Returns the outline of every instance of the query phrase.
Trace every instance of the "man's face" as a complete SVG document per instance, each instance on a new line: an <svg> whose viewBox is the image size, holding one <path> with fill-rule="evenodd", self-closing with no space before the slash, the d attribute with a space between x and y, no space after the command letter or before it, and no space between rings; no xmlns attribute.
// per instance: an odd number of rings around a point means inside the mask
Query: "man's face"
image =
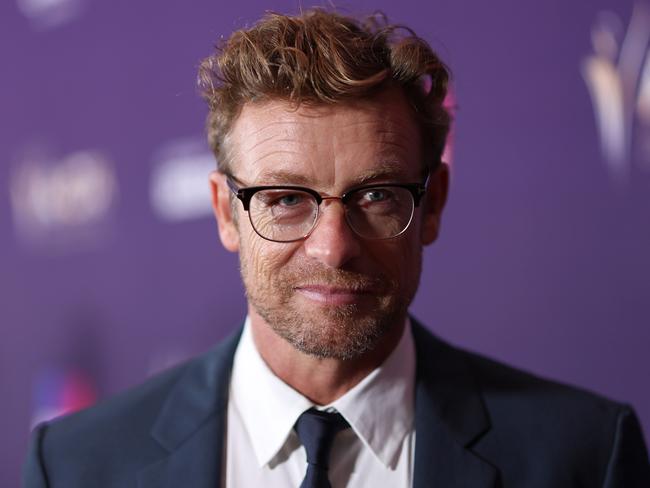
<svg viewBox="0 0 650 488"><path fill-rule="evenodd" d="M385 240L366 240L356 235L347 224L341 200L323 200L317 226L307 238L296 242L280 243L265 240L255 233L239 201L232 208L224 203L227 193L223 177L214 175L213 181L222 203L217 212L221 238L228 249L239 251L242 277L247 293L251 318L265 323L300 351L320 357L351 359L373 349L392 328L401 326L418 285L421 267L422 245L435 240L444 195L424 198L409 228L400 236ZM245 105L230 134L233 176L244 186L275 185L298 185L312 188L326 196L339 196L356 185L375 183L410 183L422 181L421 143L418 127L401 92L391 89L372 99L345 106L292 107L282 100ZM445 193L446 189L446 171L443 176L436 174L431 192Z"/></svg>

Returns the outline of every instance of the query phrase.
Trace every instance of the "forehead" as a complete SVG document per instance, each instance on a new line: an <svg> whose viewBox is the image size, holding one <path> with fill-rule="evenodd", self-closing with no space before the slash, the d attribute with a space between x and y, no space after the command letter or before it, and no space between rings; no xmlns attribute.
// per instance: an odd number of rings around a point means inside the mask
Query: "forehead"
<svg viewBox="0 0 650 488"><path fill-rule="evenodd" d="M419 130L411 108L399 90L388 90L373 98L345 104L309 106L305 104L296 107L282 100L246 104L233 127L229 138L233 172L247 184L266 184L282 182L328 187L355 183L359 181L383 176L405 180L412 180L420 175L421 163Z"/></svg>

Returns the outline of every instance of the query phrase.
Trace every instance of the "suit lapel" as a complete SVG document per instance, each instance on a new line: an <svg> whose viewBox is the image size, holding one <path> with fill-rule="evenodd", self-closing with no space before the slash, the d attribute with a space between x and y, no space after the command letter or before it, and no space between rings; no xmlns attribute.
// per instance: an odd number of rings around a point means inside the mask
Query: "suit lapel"
<svg viewBox="0 0 650 488"><path fill-rule="evenodd" d="M417 353L415 418L416 428L416 442L414 472L414 488L437 487L458 487L485 488L497 486L498 470L471 451L471 445L489 430L489 420L478 389L468 365L459 352L437 340L413 319L413 332Z"/></svg>
<svg viewBox="0 0 650 488"><path fill-rule="evenodd" d="M188 486L195 488L214 488L220 486L223 466L228 394L233 357L241 333L240 329L212 351L190 363L182 377L173 388L163 406L151 431L152 437L168 452L167 456L143 469L138 475L138 488L154 488Z"/></svg>

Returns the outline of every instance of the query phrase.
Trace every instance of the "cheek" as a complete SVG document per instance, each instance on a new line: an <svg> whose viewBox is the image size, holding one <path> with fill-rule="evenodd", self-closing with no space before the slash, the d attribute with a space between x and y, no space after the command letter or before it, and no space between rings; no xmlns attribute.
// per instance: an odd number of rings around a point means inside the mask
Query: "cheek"
<svg viewBox="0 0 650 488"><path fill-rule="evenodd" d="M242 267L247 275L248 283L257 287L262 287L267 284L272 282L290 258L294 246L291 244L274 243L260 238L251 228L250 232L243 231L241 234L241 241L240 256Z"/></svg>
<svg viewBox="0 0 650 488"><path fill-rule="evenodd" d="M379 242L373 253L374 260L377 265L381 267L388 276L399 283L401 287L408 287L408 283L417 282L421 264L421 246L417 226L413 226L408 229L406 233L396 239Z"/></svg>

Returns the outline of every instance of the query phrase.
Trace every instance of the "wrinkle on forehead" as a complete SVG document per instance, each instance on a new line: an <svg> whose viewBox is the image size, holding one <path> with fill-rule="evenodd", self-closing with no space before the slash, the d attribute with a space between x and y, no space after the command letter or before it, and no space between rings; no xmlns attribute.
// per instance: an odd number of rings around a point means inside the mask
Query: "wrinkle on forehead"
<svg viewBox="0 0 650 488"><path fill-rule="evenodd" d="M267 184L264 179L277 181L276 177L271 178L274 169L297 174L294 180L309 181L324 187L345 183L336 179L353 179L361 182L375 176L363 176L363 172L370 174L378 173L374 167L393 164L392 173L397 173L396 168L401 166L403 172L411 166L420 164L419 130L405 101L396 103L394 98L385 100L379 99L349 105L321 106L302 106L297 109L285 101L274 101L245 105L233 128L233 160L243 174L238 176L251 184ZM414 169L413 174L418 175L418 170Z"/></svg>
<svg viewBox="0 0 650 488"><path fill-rule="evenodd" d="M404 176L401 165L394 163L383 163L374 168L359 172L356 176L355 185L361 185L372 182L383 181L397 181ZM269 168L260 172L257 177L263 182L270 185L277 184L285 184L305 186L309 186L311 180L307 177L289 170Z"/></svg>

